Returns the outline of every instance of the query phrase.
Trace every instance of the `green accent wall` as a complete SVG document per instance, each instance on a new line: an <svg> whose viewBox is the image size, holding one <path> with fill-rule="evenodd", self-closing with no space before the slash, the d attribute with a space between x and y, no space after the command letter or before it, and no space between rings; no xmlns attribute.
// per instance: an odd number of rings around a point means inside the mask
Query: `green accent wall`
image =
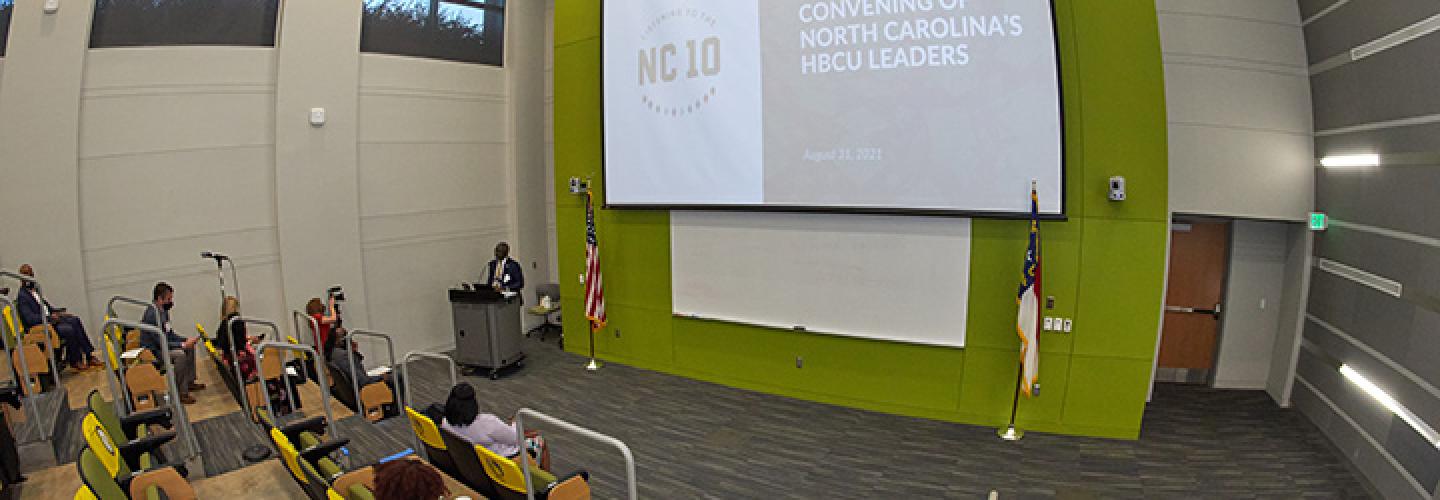
<svg viewBox="0 0 1440 500"><path fill-rule="evenodd" d="M1044 293L1058 299L1048 315L1074 318L1074 332L1041 334L1041 395L1020 403L1018 424L1028 430L1131 439L1138 437L1156 347L1168 238L1166 125L1163 74L1155 8L1153 0L1055 0L1062 73L1066 135L1067 222L1042 222ZM596 334L595 347L600 359L742 388L844 406L986 426L1001 426L1008 419L1020 345L1015 332L1015 292L1028 236L1026 220L974 220L966 348L957 349L850 338L672 317L669 213L665 211L596 210L609 324ZM600 2L596 0L557 0L555 11L555 155L559 273L566 311L583 311L584 201L567 192L570 176L601 180ZM586 322L580 313L565 314L568 351L586 353ZM1106 199L1108 177L1125 175L1130 199L1118 204ZM796 368L796 356L805 358L804 368Z"/></svg>

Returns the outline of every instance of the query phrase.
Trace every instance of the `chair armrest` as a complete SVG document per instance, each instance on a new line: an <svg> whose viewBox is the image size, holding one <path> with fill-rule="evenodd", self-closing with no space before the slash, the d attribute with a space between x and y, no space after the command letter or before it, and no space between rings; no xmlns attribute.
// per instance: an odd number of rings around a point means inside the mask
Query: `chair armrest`
<svg viewBox="0 0 1440 500"><path fill-rule="evenodd" d="M297 437L299 433L307 431L323 436L326 426L326 422L324 416L315 416L280 426L280 431L293 441L298 441Z"/></svg>
<svg viewBox="0 0 1440 500"><path fill-rule="evenodd" d="M318 444L300 451L300 456L313 464L319 459L327 456L337 450L347 445L351 441L347 438L340 438Z"/></svg>
<svg viewBox="0 0 1440 500"><path fill-rule="evenodd" d="M171 500L196 500L196 495L192 487L175 468L165 468L156 470L144 472L132 477L127 488L130 493L131 498L146 498L145 491L149 487L154 486L164 493L165 497Z"/></svg>
<svg viewBox="0 0 1440 500"><path fill-rule="evenodd" d="M175 431L166 431L130 441L118 446L119 455L123 458L131 470L140 470L139 462L142 455L153 452L163 445L176 437Z"/></svg>
<svg viewBox="0 0 1440 500"><path fill-rule="evenodd" d="M172 412L170 408L157 408L134 413L120 418L123 430L129 436L135 436L137 428L142 425L149 425L153 424L160 425L168 429L173 428L172 417Z"/></svg>

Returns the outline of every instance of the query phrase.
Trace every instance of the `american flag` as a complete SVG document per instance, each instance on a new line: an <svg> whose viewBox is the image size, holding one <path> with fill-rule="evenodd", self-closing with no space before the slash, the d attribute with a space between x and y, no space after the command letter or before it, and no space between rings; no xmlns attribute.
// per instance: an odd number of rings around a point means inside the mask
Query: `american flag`
<svg viewBox="0 0 1440 500"><path fill-rule="evenodd" d="M1017 324L1017 333L1021 340L1021 389L1028 398L1038 394L1038 331L1040 320L1041 273L1040 236L1038 226L1038 195L1032 186L1032 203L1029 230L1029 243L1022 271L1022 281L1017 294L1018 311Z"/></svg>
<svg viewBox="0 0 1440 500"><path fill-rule="evenodd" d="M590 323L592 332L605 326L607 320L605 309L602 278L600 269L599 252L591 194L586 192L586 222L587 226L586 243L585 302L585 314Z"/></svg>

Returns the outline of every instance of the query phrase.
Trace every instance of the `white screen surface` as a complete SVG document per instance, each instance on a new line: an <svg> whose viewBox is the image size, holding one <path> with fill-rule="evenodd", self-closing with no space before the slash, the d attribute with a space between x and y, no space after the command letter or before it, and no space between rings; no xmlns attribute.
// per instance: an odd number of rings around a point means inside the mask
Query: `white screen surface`
<svg viewBox="0 0 1440 500"><path fill-rule="evenodd" d="M671 214L672 301L675 315L791 329L798 326L810 332L951 347L965 345L971 242L971 220L965 218L886 215L755 213L680 211Z"/></svg>
<svg viewBox="0 0 1440 500"><path fill-rule="evenodd" d="M979 213L1028 213L1030 182L1037 182L1041 213L1062 214L1063 148L1055 42L1049 0L726 0L604 0L603 79L606 204L614 206L791 207L872 210L925 210Z"/></svg>

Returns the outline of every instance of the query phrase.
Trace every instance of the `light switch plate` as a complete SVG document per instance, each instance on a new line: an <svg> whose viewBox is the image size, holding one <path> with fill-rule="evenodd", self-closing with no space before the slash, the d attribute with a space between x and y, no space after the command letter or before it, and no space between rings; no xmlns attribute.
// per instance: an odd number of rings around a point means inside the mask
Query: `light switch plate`
<svg viewBox="0 0 1440 500"><path fill-rule="evenodd" d="M1045 317L1043 321L1043 331L1052 331L1053 329L1054 317Z"/></svg>
<svg viewBox="0 0 1440 500"><path fill-rule="evenodd" d="M43 9L44 13L49 14L53 14L57 12L59 8L59 0L45 0L43 5Z"/></svg>
<svg viewBox="0 0 1440 500"><path fill-rule="evenodd" d="M326 113L325 108L315 107L317 108L311 108L309 114L309 121L312 126L323 126L326 122Z"/></svg>
<svg viewBox="0 0 1440 500"><path fill-rule="evenodd" d="M1066 334L1072 332L1073 320L1068 318L1063 321L1063 330Z"/></svg>

